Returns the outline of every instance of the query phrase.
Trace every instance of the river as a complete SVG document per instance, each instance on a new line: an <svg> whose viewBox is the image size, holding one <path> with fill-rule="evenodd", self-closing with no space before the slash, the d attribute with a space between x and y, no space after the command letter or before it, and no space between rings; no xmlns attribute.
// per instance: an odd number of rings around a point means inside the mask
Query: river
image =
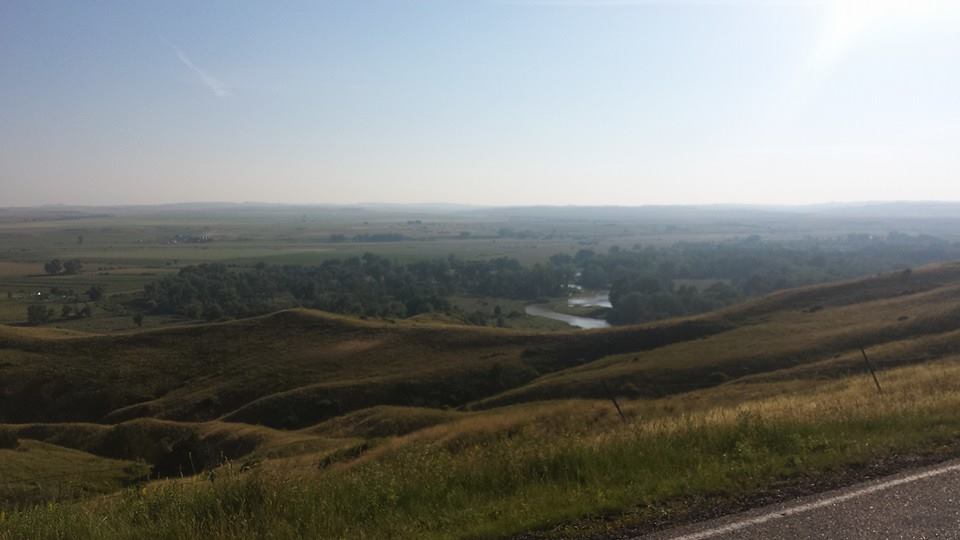
<svg viewBox="0 0 960 540"><path fill-rule="evenodd" d="M532 304L526 306L525 312L529 315L542 317L563 322L575 327L586 329L605 328L611 326L605 320L594 318L578 316L558 312L551 309L545 304ZM572 307L587 307L608 308L612 307L607 292L585 292L568 298L568 305Z"/></svg>

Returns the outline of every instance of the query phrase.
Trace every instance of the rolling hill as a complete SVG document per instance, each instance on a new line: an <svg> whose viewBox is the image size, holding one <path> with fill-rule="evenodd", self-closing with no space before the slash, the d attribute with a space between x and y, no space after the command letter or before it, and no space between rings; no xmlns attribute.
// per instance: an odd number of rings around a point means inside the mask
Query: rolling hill
<svg viewBox="0 0 960 540"><path fill-rule="evenodd" d="M334 492L357 488L374 472L385 476L367 491L420 484L403 470L443 472L447 490L471 489L461 497L526 497L539 510L518 516L485 499L471 503L504 511L503 518L465 514L438 528L421 524L415 500L438 512L448 504L413 491L405 509L367 509L389 529L409 517L395 537L459 537L458 522L475 536L498 536L556 524L610 509L620 512L646 504L684 505L682 485L658 484L663 493L640 496L629 491L650 480L639 463L615 497L584 492L551 509L571 486L592 486L617 468L645 460L680 468L667 443L699 448L705 476L689 489L713 497L765 488L769 483L904 453L946 448L960 438L960 421L950 414L955 389L938 378L957 370L960 359L960 264L941 265L791 290L702 316L600 330L540 333L412 321L372 322L299 309L223 323L107 335L0 326L0 421L32 452L70 452L111 463L146 463L153 479L189 477L202 471L260 470L265 474L301 474ZM879 368L886 401L875 404L865 374L861 346ZM516 464L517 484L507 493L496 482L506 455ZM710 458L749 468L748 481L712 471ZM607 400L620 397L626 418L621 422ZM356 525L344 524L324 531L350 536ZM490 475L489 481L470 476L469 463ZM535 473L522 468L531 462L547 468ZM929 390L928 401L915 398L920 387ZM827 406L833 402L851 404L841 412ZM737 447L741 438L757 448ZM758 428L744 418L761 418ZM118 488L134 478L108 484ZM448 477L466 482L458 488Z"/></svg>

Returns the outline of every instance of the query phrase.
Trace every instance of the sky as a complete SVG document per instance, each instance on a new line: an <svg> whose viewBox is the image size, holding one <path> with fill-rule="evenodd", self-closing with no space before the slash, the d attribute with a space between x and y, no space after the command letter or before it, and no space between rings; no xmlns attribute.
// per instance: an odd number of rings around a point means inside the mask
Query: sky
<svg viewBox="0 0 960 540"><path fill-rule="evenodd" d="M421 0L272 2L212 1L163 2L6 0L0 3L0 206L142 204L200 201L307 203L457 203L491 205L783 204L894 200L960 200L960 1L912 0Z"/></svg>

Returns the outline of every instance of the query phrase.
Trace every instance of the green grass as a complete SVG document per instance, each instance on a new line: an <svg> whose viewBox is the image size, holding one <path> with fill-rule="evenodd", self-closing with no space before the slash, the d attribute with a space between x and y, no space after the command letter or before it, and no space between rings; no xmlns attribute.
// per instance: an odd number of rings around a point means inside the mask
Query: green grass
<svg viewBox="0 0 960 540"><path fill-rule="evenodd" d="M606 515L615 522L648 523L663 511L682 512L696 504L724 504L772 487L832 477L890 456L955 451L960 433L960 265L940 265L914 271L911 276L891 275L793 290L696 318L593 331L553 332L470 327L412 321L366 321L301 310L227 323L90 336L56 328L0 328L0 418L23 424L16 428L22 440L69 446L92 455L139 460L181 471L189 461L171 462L171 456L221 454L234 462L193 478L155 482L141 490L6 513L0 525L0 538L134 538L148 527L155 538L502 538L533 529L552 529L562 538L584 530L577 521ZM884 394L878 396L858 357L862 343L880 369ZM608 401L607 387L620 397L629 422L621 422ZM50 491L42 494L30 503L57 499ZM487 307L493 299L464 299Z"/></svg>
<svg viewBox="0 0 960 540"><path fill-rule="evenodd" d="M441 427L371 458L323 473L280 471L241 473L230 467L211 481L165 483L86 505L55 505L13 514L0 524L0 538L77 539L133 539L149 528L152 538L200 539L291 538L500 538L592 515L630 512L634 520L654 517L653 510L665 507L677 508L708 497L728 501L790 480L832 473L895 453L930 451L955 439L960 432L955 383L918 405L906 402L914 388L898 386L883 406L871 408L855 401L868 399L866 394L835 388L805 398L822 406L841 398L841 405L816 416L773 411L763 401L741 410L618 425L606 414L591 427L568 423L546 428L531 423L504 431L482 429L491 419L473 418L473 425ZM901 381L922 382L924 373L899 373ZM948 374L959 371L955 363Z"/></svg>
<svg viewBox="0 0 960 540"><path fill-rule="evenodd" d="M32 440L22 440L16 449L0 449L0 510L16 507L29 507L36 503L74 499L115 491L133 483L146 480L149 473L149 466L129 461L108 459L83 452Z"/></svg>

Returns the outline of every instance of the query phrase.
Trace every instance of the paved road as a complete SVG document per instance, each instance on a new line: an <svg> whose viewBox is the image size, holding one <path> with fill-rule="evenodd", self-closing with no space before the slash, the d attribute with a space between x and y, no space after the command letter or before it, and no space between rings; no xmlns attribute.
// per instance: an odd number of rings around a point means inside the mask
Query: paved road
<svg viewBox="0 0 960 540"><path fill-rule="evenodd" d="M834 491L646 536L642 540L722 540L741 539L752 540L873 539L902 540L960 539L960 461L953 461L925 469L900 474Z"/></svg>

